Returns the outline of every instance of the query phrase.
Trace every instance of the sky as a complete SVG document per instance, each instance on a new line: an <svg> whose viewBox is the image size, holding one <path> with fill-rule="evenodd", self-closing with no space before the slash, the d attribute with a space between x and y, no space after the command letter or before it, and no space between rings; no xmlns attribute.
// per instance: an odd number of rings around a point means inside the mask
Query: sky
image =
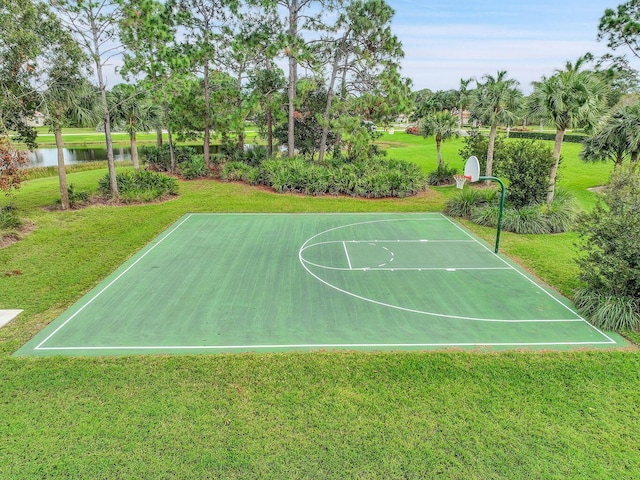
<svg viewBox="0 0 640 480"><path fill-rule="evenodd" d="M413 91L428 88L433 91L459 88L461 79L475 78L481 81L484 74L496 75L498 71L506 70L508 78L519 80L522 93L529 94L532 89L531 82L553 74L555 69L562 69L568 61L574 62L588 51L598 56L610 52L605 41L597 42L598 24L606 9L614 9L626 0L386 0L396 12L392 22L392 31L402 42L405 55L402 65L402 75L413 80ZM106 67L106 75L109 88L122 80L116 72L122 60L115 58ZM636 61L631 65L640 71L640 62ZM621 49L617 54L628 53Z"/></svg>
<svg viewBox="0 0 640 480"><path fill-rule="evenodd" d="M413 79L413 90L427 89L438 90L459 89L460 79L475 78L480 80L484 74L496 75L498 71L506 70L509 78L518 79L522 91L527 95L532 90L531 82L553 74L554 70L563 68L567 61L574 61L587 52L599 55L609 52L605 41L597 42L598 23L607 8L614 9L625 0L386 0L396 12L391 28L402 42L405 54L402 69L403 76Z"/></svg>

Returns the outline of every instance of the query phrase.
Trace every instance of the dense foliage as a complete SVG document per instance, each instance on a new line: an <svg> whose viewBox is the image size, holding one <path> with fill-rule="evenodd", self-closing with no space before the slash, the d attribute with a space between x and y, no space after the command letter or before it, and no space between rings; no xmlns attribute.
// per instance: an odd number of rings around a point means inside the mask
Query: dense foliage
<svg viewBox="0 0 640 480"><path fill-rule="evenodd" d="M626 167L618 168L612 176L610 184L604 194L591 212L581 215L579 223L579 230L585 255L578 260L581 271L579 277L585 286L576 293L576 304L593 323L607 329L640 329L640 241L640 169L637 164Z"/></svg>
<svg viewBox="0 0 640 480"><path fill-rule="evenodd" d="M393 197L404 197L417 194L425 189L427 183L418 165L406 161L377 158L353 163L337 161L320 164L306 160L300 156L289 159L272 159L262 162L257 168L243 162L229 162L222 168L222 179L229 181L240 180L255 184L267 185L278 192L293 192L311 195L349 195L370 198Z"/></svg>
<svg viewBox="0 0 640 480"><path fill-rule="evenodd" d="M147 202L163 198L172 195L177 195L178 191L178 184L175 178L170 177L164 174L150 171L126 171L117 173L116 177L121 200L125 202ZM109 175L108 174L99 180L99 192L107 197L110 193Z"/></svg>
<svg viewBox="0 0 640 480"><path fill-rule="evenodd" d="M506 203L503 214L502 229L507 231L536 234L564 232L570 229L575 219L575 211L571 197L560 189L556 194L553 201L549 204L545 202L548 189L550 168L555 162L551 149L540 142L531 140L518 140L506 142L498 135L494 160L496 173L507 180ZM468 218L480 225L496 227L498 223L499 211L499 197L496 190L491 189L486 193L480 193L471 188L466 188L461 192L448 200L444 211L450 215ZM474 131L470 136L465 138L465 147L459 152L464 159L471 155L478 155L481 163L484 158L483 153L489 140Z"/></svg>
<svg viewBox="0 0 640 480"><path fill-rule="evenodd" d="M555 162L551 148L540 142L523 140L505 143L501 155L500 161L496 163L495 169L497 174L508 179L509 183L505 198L513 207L518 208L534 204L540 204L544 202L547 194L550 168Z"/></svg>

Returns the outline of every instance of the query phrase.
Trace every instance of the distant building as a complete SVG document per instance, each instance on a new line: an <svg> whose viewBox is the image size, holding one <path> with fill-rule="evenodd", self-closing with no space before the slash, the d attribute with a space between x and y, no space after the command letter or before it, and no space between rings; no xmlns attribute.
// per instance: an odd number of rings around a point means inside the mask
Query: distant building
<svg viewBox="0 0 640 480"><path fill-rule="evenodd" d="M31 127L36 127L45 125L44 124L44 116L45 115L40 112L36 111L33 116L27 120L27 125Z"/></svg>

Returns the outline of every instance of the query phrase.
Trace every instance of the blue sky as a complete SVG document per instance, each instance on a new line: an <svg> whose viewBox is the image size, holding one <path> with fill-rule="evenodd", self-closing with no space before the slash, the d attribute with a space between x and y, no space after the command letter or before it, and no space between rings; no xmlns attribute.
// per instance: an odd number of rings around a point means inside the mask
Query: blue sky
<svg viewBox="0 0 640 480"><path fill-rule="evenodd" d="M425 0L386 0L396 11L392 28L403 44L405 55L403 63L403 76L413 79L415 90L426 88L433 90L457 89L462 78L474 77L480 79L485 73L494 75L500 70L507 70L509 78L519 80L521 89L526 93L531 92L531 82L552 74L555 69L561 69L568 60L574 61L588 51L600 55L607 52L606 42L597 42L599 20L607 8L614 8L625 0Z"/></svg>

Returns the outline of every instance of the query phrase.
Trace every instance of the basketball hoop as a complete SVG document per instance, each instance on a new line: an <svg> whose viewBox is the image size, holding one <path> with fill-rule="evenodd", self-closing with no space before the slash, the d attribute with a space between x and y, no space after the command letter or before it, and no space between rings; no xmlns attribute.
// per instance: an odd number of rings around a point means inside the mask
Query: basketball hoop
<svg viewBox="0 0 640 480"><path fill-rule="evenodd" d="M464 185L467 180L471 180L471 178L472 177L459 174L456 174L452 177L455 179L456 183L456 187L459 189L463 189Z"/></svg>

